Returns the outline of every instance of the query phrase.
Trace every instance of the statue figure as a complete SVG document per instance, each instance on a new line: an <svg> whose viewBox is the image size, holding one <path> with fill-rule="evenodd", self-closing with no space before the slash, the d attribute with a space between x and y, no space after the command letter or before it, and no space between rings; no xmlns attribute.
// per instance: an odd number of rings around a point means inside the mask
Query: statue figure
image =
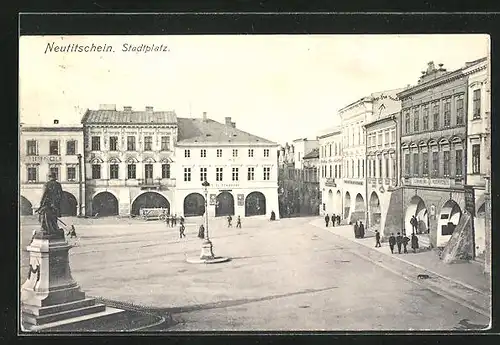
<svg viewBox="0 0 500 345"><path fill-rule="evenodd" d="M37 211L39 214L39 221L41 224L42 233L46 235L59 234L61 231L64 236L64 233L59 228L57 223L60 216L60 208L63 192L61 185L56 179L55 173L51 173L49 176L49 180L44 187L44 192L40 203L40 207Z"/></svg>

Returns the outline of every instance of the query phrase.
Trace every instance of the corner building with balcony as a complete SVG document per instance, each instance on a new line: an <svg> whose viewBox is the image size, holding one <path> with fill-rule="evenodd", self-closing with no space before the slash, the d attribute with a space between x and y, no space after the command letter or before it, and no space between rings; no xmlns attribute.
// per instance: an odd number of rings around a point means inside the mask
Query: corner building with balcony
<svg viewBox="0 0 500 345"><path fill-rule="evenodd" d="M320 214L332 216L332 214L338 215L342 215L343 211L342 202L342 169L343 165L342 154L342 131L340 126L325 131L318 136L319 148L319 168L321 199Z"/></svg>
<svg viewBox="0 0 500 345"><path fill-rule="evenodd" d="M467 182L466 161L467 155L468 79L464 72L465 67L449 72L440 65L437 69L433 62L430 62L420 78L417 85L406 89L399 94L402 101L401 130L401 146L404 224L407 234L412 232L411 217L415 216L418 222L417 234L428 234L431 247L444 247L458 226L465 226L460 222L465 208L464 186Z"/></svg>
<svg viewBox="0 0 500 345"><path fill-rule="evenodd" d="M20 216L33 215L39 207L43 192L43 186L49 179L49 174L54 173L63 190L63 197L61 205L61 216L75 216L85 214L85 185L83 175L82 159L83 153L83 129L81 125L63 125L54 120L54 124L42 126L34 125L21 125L20 134Z"/></svg>
<svg viewBox="0 0 500 345"><path fill-rule="evenodd" d="M208 118L205 112L202 118L178 118L178 135L175 149L176 163L173 171L177 179L175 195L176 212L186 217L203 215L205 211L205 198L202 183L206 180L210 185L208 189L208 216L227 216L242 217L259 216L269 218L272 211L279 218L278 189L278 144L243 131L238 129L230 117L226 117L224 124Z"/></svg>
<svg viewBox="0 0 500 345"><path fill-rule="evenodd" d="M86 172L87 196L87 215L138 215L142 207L149 208L157 207L168 208L171 214L176 212L174 200L176 179L172 173L174 161L174 147L177 134L177 117L174 111L155 111L150 107L140 111L134 110L130 107L124 107L123 111L118 111L114 105L101 105L98 110L87 110L82 119L84 132L85 150L84 156Z"/></svg>

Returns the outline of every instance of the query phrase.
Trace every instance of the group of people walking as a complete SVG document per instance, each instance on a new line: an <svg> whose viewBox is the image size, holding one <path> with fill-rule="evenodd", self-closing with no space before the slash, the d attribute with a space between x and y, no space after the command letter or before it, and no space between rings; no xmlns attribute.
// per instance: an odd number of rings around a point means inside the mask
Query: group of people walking
<svg viewBox="0 0 500 345"><path fill-rule="evenodd" d="M391 234L389 238L389 244L391 252L392 253L394 254L395 246L397 246L398 254L401 254L401 250L403 246L403 253L408 253L407 248L408 243L411 241L411 246L412 249L415 254L416 252L419 247L418 242L418 237L414 234L416 233L412 233L411 238L411 240L403 232L403 236L399 231L395 237L393 232Z"/></svg>
<svg viewBox="0 0 500 345"><path fill-rule="evenodd" d="M177 219L178 219L177 215L167 215L165 219L165 221L166 225L171 227L175 227L177 223ZM178 218L180 221L184 219L183 218L182 216Z"/></svg>
<svg viewBox="0 0 500 345"><path fill-rule="evenodd" d="M230 214L227 218L228 226L229 227L227 228L232 227L232 217ZM236 228L241 228L241 219L239 215L237 218L237 221Z"/></svg>
<svg viewBox="0 0 500 345"><path fill-rule="evenodd" d="M364 238L365 234L365 228L363 223L361 222L363 221L359 221L359 225L357 220L354 225L354 232L355 238Z"/></svg>
<svg viewBox="0 0 500 345"><path fill-rule="evenodd" d="M340 225L341 219L339 215L332 214L331 218L327 213L324 219L325 219L326 227L328 227L331 220L332 226L335 226L335 224Z"/></svg>

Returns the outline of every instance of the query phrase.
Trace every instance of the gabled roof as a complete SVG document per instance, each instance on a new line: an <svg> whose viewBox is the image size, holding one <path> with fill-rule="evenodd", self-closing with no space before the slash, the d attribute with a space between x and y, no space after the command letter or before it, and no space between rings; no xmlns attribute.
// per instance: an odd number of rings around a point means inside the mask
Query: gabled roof
<svg viewBox="0 0 500 345"><path fill-rule="evenodd" d="M319 149L317 148L315 148L304 156L303 159L312 159L319 158Z"/></svg>
<svg viewBox="0 0 500 345"><path fill-rule="evenodd" d="M213 143L236 144L251 143L256 144L279 145L276 143L268 140L243 131L228 125L223 124L213 120L209 119L204 120L195 118L177 118L178 128L178 133L177 144L204 143Z"/></svg>
<svg viewBox="0 0 500 345"><path fill-rule="evenodd" d="M132 111L104 110L87 110L82 119L82 124L160 124L164 125L177 123L177 117L175 111Z"/></svg>

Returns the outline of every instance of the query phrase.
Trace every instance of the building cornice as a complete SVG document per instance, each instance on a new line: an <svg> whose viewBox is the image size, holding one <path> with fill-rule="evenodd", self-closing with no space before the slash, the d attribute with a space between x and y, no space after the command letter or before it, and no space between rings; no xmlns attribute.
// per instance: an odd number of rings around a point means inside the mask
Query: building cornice
<svg viewBox="0 0 500 345"><path fill-rule="evenodd" d="M412 95L417 94L444 84L449 83L455 80L466 77L464 76L463 71L466 67L457 70L446 74L442 76L432 80L416 85L397 94L397 95L402 101Z"/></svg>
<svg viewBox="0 0 500 345"><path fill-rule="evenodd" d="M21 133L26 132L83 132L83 127L21 127Z"/></svg>

